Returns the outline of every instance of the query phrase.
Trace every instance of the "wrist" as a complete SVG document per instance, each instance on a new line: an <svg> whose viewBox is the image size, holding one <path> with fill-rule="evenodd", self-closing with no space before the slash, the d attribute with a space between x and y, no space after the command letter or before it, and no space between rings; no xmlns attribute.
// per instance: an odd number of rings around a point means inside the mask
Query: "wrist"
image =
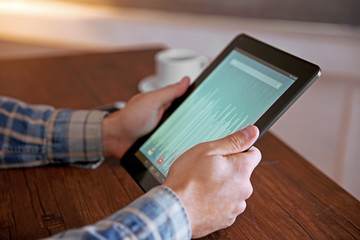
<svg viewBox="0 0 360 240"><path fill-rule="evenodd" d="M191 217L189 214L189 207L185 205L184 199L182 195L181 194L182 191L176 188L174 188L178 190L176 192L173 187L171 187L164 183L164 184L161 185L161 188L166 189L166 192L170 193L171 196L172 194L172 198L176 200L181 208L183 219L186 223L188 235L188 240L191 237L193 232L194 226L193 226Z"/></svg>
<svg viewBox="0 0 360 240"><path fill-rule="evenodd" d="M192 233L196 233L198 231L198 227L197 225L196 216L200 214L195 213L196 206L195 206L197 201L195 201L195 197L196 198L198 194L193 189L189 183L189 186L181 186L176 184L172 184L165 181L165 183L161 186L171 189L176 195L181 202L185 210L186 214L188 218Z"/></svg>
<svg viewBox="0 0 360 240"><path fill-rule="evenodd" d="M122 129L121 127L122 123L118 121L119 117L113 118L112 113L104 118L103 124L102 135L102 139L103 153L104 157L112 157L121 158L124 154L130 147L133 143L127 139L126 140L126 135Z"/></svg>

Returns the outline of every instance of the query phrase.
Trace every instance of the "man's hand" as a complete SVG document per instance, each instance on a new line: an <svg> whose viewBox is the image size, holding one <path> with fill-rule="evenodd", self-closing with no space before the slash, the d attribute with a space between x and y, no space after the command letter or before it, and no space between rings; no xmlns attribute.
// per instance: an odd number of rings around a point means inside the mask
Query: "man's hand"
<svg viewBox="0 0 360 240"><path fill-rule="evenodd" d="M175 191L182 201L189 216L192 228L192 237L195 238L201 237L215 231L229 226L233 224L237 216L245 210L246 206L245 200L252 194L252 186L250 182L250 177L254 169L260 161L261 157L260 151L256 147L251 147L248 152L243 152L251 146L258 139L259 131L255 126L250 126L220 140L199 144L183 154L174 162L170 169L164 185Z"/></svg>
<svg viewBox="0 0 360 240"><path fill-rule="evenodd" d="M119 111L109 115L104 119L103 126L103 151L105 157L114 157L121 158L131 145L139 138L153 130L160 120L164 112L171 104L174 100L184 94L188 87L190 82L189 77L184 77L179 83L151 92L138 94L131 98L125 107Z"/></svg>

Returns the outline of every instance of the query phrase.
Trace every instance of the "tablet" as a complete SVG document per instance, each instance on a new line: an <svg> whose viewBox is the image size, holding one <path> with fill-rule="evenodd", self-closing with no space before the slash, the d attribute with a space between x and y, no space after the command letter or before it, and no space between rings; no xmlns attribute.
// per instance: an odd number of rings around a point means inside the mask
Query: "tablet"
<svg viewBox="0 0 360 240"><path fill-rule="evenodd" d="M154 131L138 140L121 159L121 163L145 192L164 182L171 165L181 154L199 143L222 138L249 125L254 124L260 129L260 138L270 127L298 98L320 75L321 71L318 66L269 45L242 33L236 37L200 75L183 96L177 99L167 111Z"/></svg>

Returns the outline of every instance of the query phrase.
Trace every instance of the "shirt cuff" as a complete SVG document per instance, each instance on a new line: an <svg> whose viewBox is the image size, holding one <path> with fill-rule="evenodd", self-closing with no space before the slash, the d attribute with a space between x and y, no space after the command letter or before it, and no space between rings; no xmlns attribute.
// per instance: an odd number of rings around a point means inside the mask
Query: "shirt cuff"
<svg viewBox="0 0 360 240"><path fill-rule="evenodd" d="M102 148L102 127L103 119L107 112L95 110L56 110L48 122L46 137L47 158L50 163L66 163L80 167L95 168L99 166L104 159Z"/></svg>
<svg viewBox="0 0 360 240"><path fill-rule="evenodd" d="M158 186L153 189L123 209L104 220L104 221L117 222L122 222L126 219L125 223L127 228L131 232L130 236L139 238L140 239L167 239L186 240L191 239L192 234L190 221L183 204L178 196L169 188L162 186Z"/></svg>
<svg viewBox="0 0 360 240"><path fill-rule="evenodd" d="M50 239L156 239L189 240L191 237L191 227L188 216L182 203L178 197L170 188L159 186L153 189L124 208L120 210L111 216L94 224L78 229L69 230L50 237Z"/></svg>

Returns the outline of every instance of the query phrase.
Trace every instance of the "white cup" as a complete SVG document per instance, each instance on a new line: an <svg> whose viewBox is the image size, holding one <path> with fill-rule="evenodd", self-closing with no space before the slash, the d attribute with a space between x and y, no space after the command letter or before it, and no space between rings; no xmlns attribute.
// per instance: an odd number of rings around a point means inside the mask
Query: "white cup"
<svg viewBox="0 0 360 240"><path fill-rule="evenodd" d="M209 61L207 58L191 50L187 49L182 49L170 49L162 51L156 54L155 58L156 66L156 87L159 88L178 82L185 76L189 76L192 83L196 78L207 65Z"/></svg>

